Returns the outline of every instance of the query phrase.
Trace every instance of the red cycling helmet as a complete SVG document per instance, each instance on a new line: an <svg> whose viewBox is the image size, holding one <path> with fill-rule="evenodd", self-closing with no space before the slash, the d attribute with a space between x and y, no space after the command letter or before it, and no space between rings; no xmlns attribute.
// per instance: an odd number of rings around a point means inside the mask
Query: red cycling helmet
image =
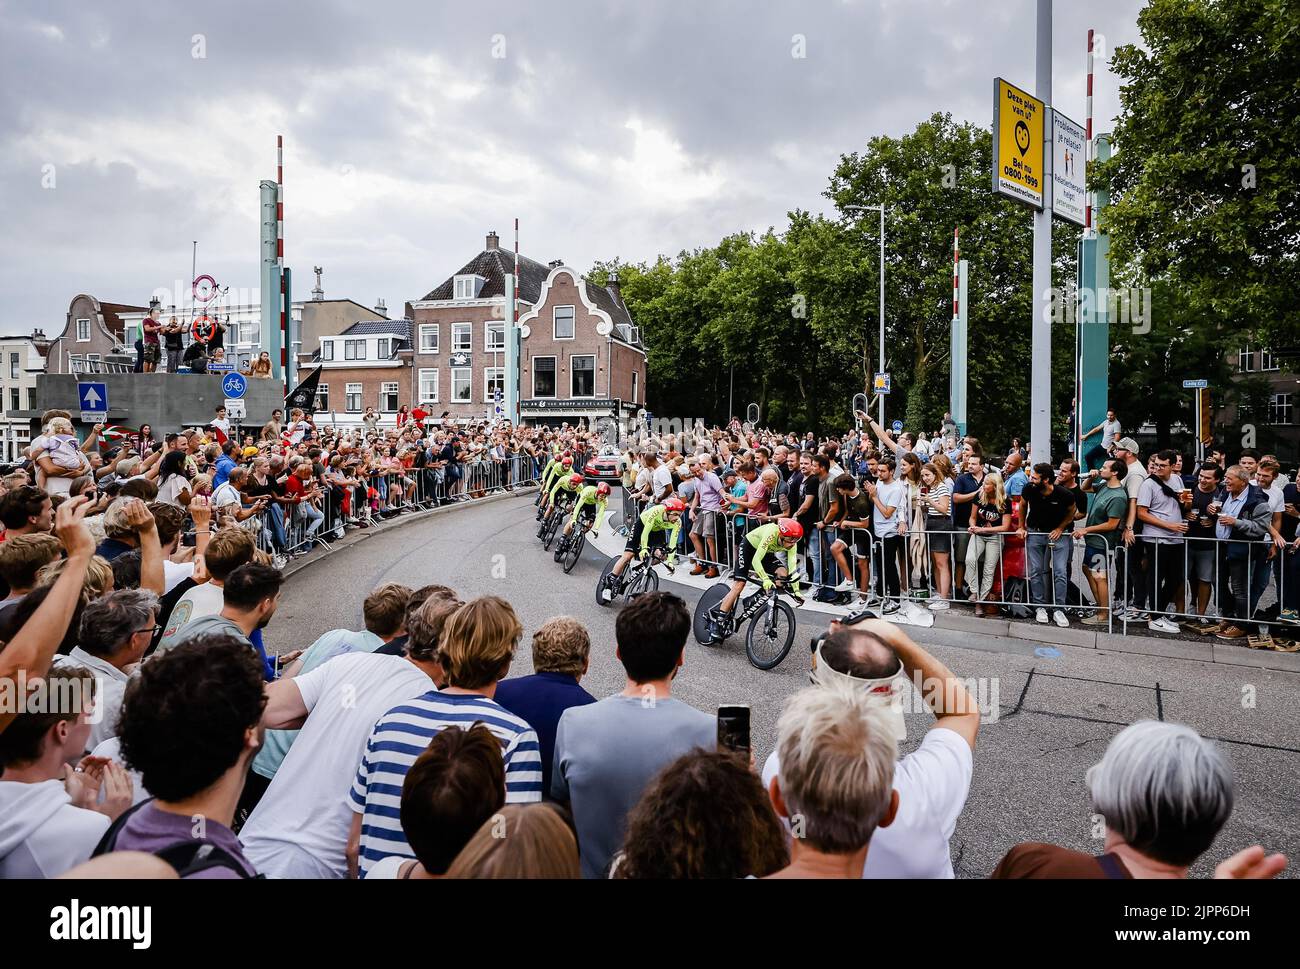
<svg viewBox="0 0 1300 969"><path fill-rule="evenodd" d="M803 529L801 525L797 520L790 518L782 518L778 520L778 528L780 537L799 539L803 537Z"/></svg>
<svg viewBox="0 0 1300 969"><path fill-rule="evenodd" d="M684 504L678 497L670 497L662 503L666 512L681 512L686 508Z"/></svg>
<svg viewBox="0 0 1300 969"><path fill-rule="evenodd" d="M597 494L602 497L607 497L611 491L610 485L606 482L602 482L597 485Z"/></svg>
<svg viewBox="0 0 1300 969"><path fill-rule="evenodd" d="M568 467L572 466L573 462L573 458L569 455L565 455L561 462L563 466Z"/></svg>
<svg viewBox="0 0 1300 969"><path fill-rule="evenodd" d="M581 486L584 480L582 474L575 473L569 477L569 484L574 487Z"/></svg>

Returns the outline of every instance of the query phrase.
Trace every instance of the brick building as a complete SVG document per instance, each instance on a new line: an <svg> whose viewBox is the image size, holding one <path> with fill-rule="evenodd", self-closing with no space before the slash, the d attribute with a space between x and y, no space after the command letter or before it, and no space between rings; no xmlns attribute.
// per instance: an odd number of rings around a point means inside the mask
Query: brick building
<svg viewBox="0 0 1300 969"><path fill-rule="evenodd" d="M618 407L624 417L632 414L645 395L646 354L616 284L600 288L558 261L547 265L519 255L519 306L521 330L520 381L521 420L528 423L554 423L612 416ZM508 315L505 298L506 279L514 272L514 252L501 249L496 232L487 234L485 249L421 299L406 303L406 316L410 319L411 396L402 399L422 404L427 410L461 419L493 415L499 391L504 391L506 361L505 322Z"/></svg>
<svg viewBox="0 0 1300 969"><path fill-rule="evenodd" d="M71 301L64 328L61 333L50 341L47 356L47 371L52 374L65 373L102 372L109 357L129 354L130 362L134 362L133 335L128 339L126 316L138 318L148 312L147 306L103 302L90 295L80 294Z"/></svg>

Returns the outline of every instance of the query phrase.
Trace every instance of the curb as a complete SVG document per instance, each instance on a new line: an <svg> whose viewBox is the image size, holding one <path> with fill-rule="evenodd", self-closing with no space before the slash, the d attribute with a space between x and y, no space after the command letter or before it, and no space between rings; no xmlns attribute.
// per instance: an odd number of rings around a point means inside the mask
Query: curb
<svg viewBox="0 0 1300 969"><path fill-rule="evenodd" d="M320 561L324 561L336 553L352 547L370 538L388 533L407 523L422 521L465 507L475 507L514 497L535 490L535 486L523 486L512 492L499 492L484 497L423 510L415 513L405 513L366 529L358 529L346 534L343 539L330 543L329 548L317 548L307 555L294 560L282 570L286 580Z"/></svg>

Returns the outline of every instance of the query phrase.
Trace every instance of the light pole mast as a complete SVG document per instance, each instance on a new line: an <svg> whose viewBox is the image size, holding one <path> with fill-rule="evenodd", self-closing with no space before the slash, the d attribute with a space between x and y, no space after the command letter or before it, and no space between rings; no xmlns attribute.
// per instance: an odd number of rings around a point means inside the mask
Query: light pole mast
<svg viewBox="0 0 1300 969"><path fill-rule="evenodd" d="M1030 463L1051 462L1050 422L1051 382L1051 319L1047 312L1051 304L1052 269L1052 151L1043 151L1043 209L1033 214L1033 256L1032 271L1033 303L1031 364ZM1050 137L1052 126L1052 0L1037 0L1037 18L1035 95L1044 105L1043 131Z"/></svg>
<svg viewBox="0 0 1300 969"><path fill-rule="evenodd" d="M879 266L878 373L884 373L886 364L885 351L885 241L886 237L885 218L885 206L883 202L875 205L847 205L842 207L845 212L864 211L878 211L880 215ZM877 394L878 400L878 423L884 428L885 414L884 403L886 394Z"/></svg>

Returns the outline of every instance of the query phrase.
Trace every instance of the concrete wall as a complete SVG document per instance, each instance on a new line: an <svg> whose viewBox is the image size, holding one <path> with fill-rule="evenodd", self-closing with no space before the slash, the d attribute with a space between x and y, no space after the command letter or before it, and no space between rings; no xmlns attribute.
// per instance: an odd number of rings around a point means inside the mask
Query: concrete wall
<svg viewBox="0 0 1300 969"><path fill-rule="evenodd" d="M220 375L155 374L103 374L82 381L106 384L109 407L106 423L138 428L144 423L152 426L156 439L183 426L205 426L215 417L215 408L224 402ZM70 374L47 374L37 377L37 408L26 415L32 422L33 436L39 433L40 413L50 409L69 410L80 433L89 428L79 425L78 377ZM245 428L259 428L270 419L272 410L283 407L283 391L279 381L250 379L245 397L247 415L242 422Z"/></svg>

